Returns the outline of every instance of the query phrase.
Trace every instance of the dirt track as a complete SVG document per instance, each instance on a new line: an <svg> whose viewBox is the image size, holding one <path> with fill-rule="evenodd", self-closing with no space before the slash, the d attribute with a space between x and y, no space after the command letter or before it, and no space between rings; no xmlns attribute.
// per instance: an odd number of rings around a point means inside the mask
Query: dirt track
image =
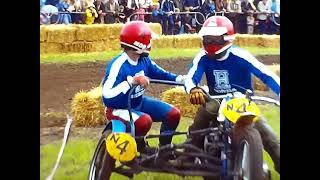
<svg viewBox="0 0 320 180"><path fill-rule="evenodd" d="M40 67L40 110L41 114L40 119L41 133L49 137L51 130L47 128L64 125L66 121L65 118L46 118L42 115L46 113L58 112L67 113L70 109L70 102L75 93L81 90L87 90L98 86L103 77L106 64L104 63L83 63L79 64L42 64ZM155 62L160 66L169 71L179 74L187 74L188 65L191 63L192 59L186 58L185 59L175 60L156 60ZM159 85L151 84L147 90L147 95L159 97L160 93L170 86L164 85ZM280 56L276 55L271 56L258 56L257 58L263 63L268 65L280 62ZM62 137L62 132L58 133Z"/></svg>

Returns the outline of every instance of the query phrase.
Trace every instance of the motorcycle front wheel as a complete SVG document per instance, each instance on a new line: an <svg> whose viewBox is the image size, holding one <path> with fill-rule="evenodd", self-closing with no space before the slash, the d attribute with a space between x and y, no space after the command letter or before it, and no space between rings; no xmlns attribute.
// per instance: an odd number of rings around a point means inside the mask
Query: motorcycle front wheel
<svg viewBox="0 0 320 180"><path fill-rule="evenodd" d="M109 180L112 173L112 171L115 165L115 160L107 153L106 148L106 142L105 140L108 135L111 134L111 130L106 130L100 138L98 143L94 154L90 165L89 172L88 180Z"/></svg>
<svg viewBox="0 0 320 180"><path fill-rule="evenodd" d="M233 180L264 180L263 161L263 146L261 138L259 132L250 125L246 125L248 126L236 127L233 130L233 139L232 143L233 155L233 169L235 173Z"/></svg>

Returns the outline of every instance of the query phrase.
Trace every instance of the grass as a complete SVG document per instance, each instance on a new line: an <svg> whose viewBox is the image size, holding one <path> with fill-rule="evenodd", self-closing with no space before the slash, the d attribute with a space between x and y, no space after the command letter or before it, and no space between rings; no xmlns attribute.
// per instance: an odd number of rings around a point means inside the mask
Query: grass
<svg viewBox="0 0 320 180"><path fill-rule="evenodd" d="M72 63L95 62L105 62L110 60L122 51L118 50L116 51L95 52L85 53L70 53L48 54L40 54L40 64L53 63ZM163 59L184 57L187 58L193 58L199 50L199 48L189 49L179 49L179 50L172 48L165 48L161 49L152 49L150 56L154 59ZM242 47L250 52L255 55L280 55L280 48L271 48L249 47Z"/></svg>
<svg viewBox="0 0 320 180"><path fill-rule="evenodd" d="M71 138L67 145L66 145L64 154L61 160L60 165L54 177L55 180L72 180L70 179L79 180L86 179L91 158L94 152L95 146L98 140L98 136L94 139L82 139L69 137ZM52 169L54 166L61 144L60 141L48 145L40 146L40 178L44 179L50 174ZM265 106L260 105L261 109L263 113L272 127L276 132L280 138L280 109L271 105ZM164 179L169 180L176 180L180 179L189 180L199 180L203 178L197 177L187 177L183 178L175 175L159 173L148 173L144 172L144 173L139 174L134 177L135 180L160 180ZM272 169L273 165L272 161L266 152L264 153L264 157L272 171L272 180L280 180L280 175ZM178 128L179 131L186 131L188 127L192 122L192 119L188 118L182 118ZM160 124L158 123L154 123L152 129L149 133L154 134L159 132ZM177 143L182 142L187 138L184 136L175 136L172 142ZM123 176L117 174L113 174L112 179L122 180L126 180L127 178ZM157 138L149 141L150 146L156 146L158 142Z"/></svg>

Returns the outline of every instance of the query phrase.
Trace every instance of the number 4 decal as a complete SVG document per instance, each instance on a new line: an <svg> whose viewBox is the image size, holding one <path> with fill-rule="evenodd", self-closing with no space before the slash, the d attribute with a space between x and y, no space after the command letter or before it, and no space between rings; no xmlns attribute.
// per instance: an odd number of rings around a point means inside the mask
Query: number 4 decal
<svg viewBox="0 0 320 180"><path fill-rule="evenodd" d="M112 138L111 136L110 140L113 140L116 144L120 138L119 135L116 139L116 136L115 138L116 134L112 134Z"/></svg>
<svg viewBox="0 0 320 180"><path fill-rule="evenodd" d="M129 143L129 141L127 140L123 142L116 146L116 148L120 150L121 151L120 154L121 156L125 151L126 153L126 149Z"/></svg>
<svg viewBox="0 0 320 180"><path fill-rule="evenodd" d="M244 103L236 109L235 108L235 112L239 113L243 113L247 111L246 109L247 105L248 104ZM232 105L227 105L227 110L229 110L233 111L234 109L233 103Z"/></svg>
<svg viewBox="0 0 320 180"><path fill-rule="evenodd" d="M246 108L247 106L244 102L236 111L236 112L241 113L242 113L246 112ZM241 110L241 108L242 108L242 109Z"/></svg>

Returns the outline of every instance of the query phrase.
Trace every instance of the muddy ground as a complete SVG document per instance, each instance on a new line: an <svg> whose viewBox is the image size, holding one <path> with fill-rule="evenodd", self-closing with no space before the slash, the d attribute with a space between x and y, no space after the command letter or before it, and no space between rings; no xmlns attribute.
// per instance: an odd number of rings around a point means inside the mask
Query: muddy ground
<svg viewBox="0 0 320 180"><path fill-rule="evenodd" d="M63 137L63 127L66 122L65 114L69 112L71 100L75 93L81 90L88 90L98 86L103 77L106 64L101 62L94 62L92 63L70 64L41 64L40 69L40 144L46 144L52 141L60 139ZM187 58L176 60L172 59L166 60L154 60L158 65L169 71L179 74L186 74L188 65L191 63L192 59ZM146 91L147 94L155 97L159 97L160 93L171 86L165 85L151 84ZM280 55L263 55L256 58L268 66L274 63L280 63ZM81 136L84 133L88 133L93 136L99 133L102 127L98 128L77 128L77 130L73 130L71 135Z"/></svg>

